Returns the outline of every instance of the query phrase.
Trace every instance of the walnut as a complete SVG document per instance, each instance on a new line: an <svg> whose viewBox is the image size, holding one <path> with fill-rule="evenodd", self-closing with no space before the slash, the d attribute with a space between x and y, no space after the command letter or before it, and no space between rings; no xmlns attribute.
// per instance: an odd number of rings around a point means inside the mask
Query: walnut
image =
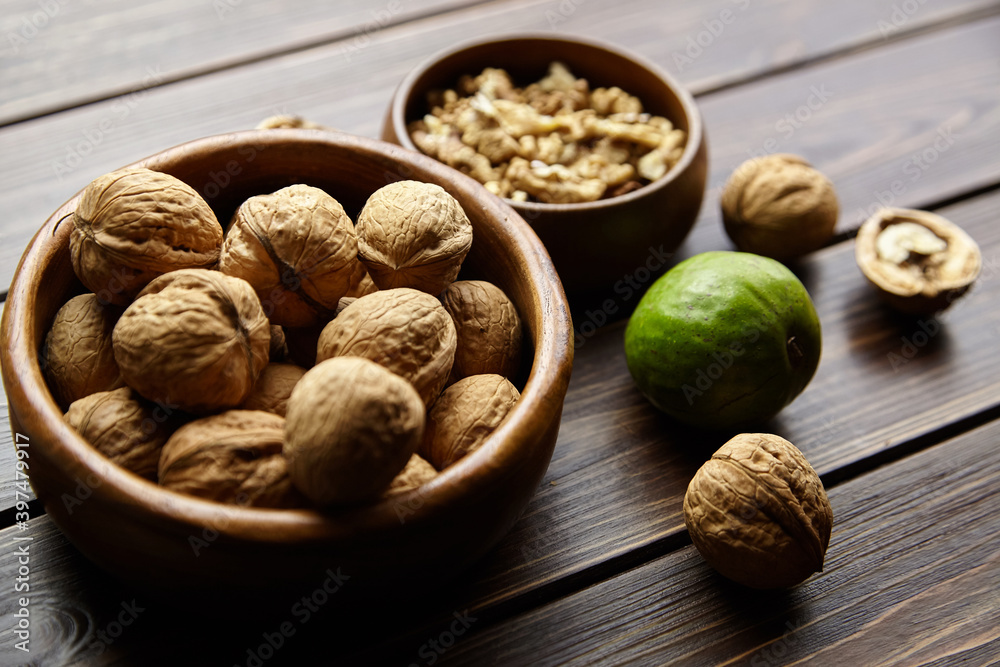
<svg viewBox="0 0 1000 667"><path fill-rule="evenodd" d="M257 507L286 508L302 506L304 501L289 479L288 464L282 452L285 424L284 418L270 413L251 410L230 410L225 412L195 420L179 428L163 446L158 468L160 484L168 489L216 502Z"/></svg>
<svg viewBox="0 0 1000 667"><path fill-rule="evenodd" d="M371 195L359 215L357 224L358 254L378 288L411 287L437 296L456 277L471 246L473 236L471 223L459 203L438 185L413 181L401 181L384 186Z"/></svg>
<svg viewBox="0 0 1000 667"><path fill-rule="evenodd" d="M113 390L94 393L72 403L64 419L75 429L96 449L116 464L140 476L156 482L158 465L163 446L179 424L180 415L165 407L148 402L127 386Z"/></svg>
<svg viewBox="0 0 1000 667"><path fill-rule="evenodd" d="M294 484L310 499L322 506L362 503L378 498L388 487L416 450L424 429L425 407L417 392L409 382L379 365L360 357L340 357L320 362L302 377L289 399L284 450Z"/></svg>
<svg viewBox="0 0 1000 667"><path fill-rule="evenodd" d="M213 268L217 263L224 233L212 209L194 189L172 176L142 168L128 168L101 176L87 186L72 217L73 223L70 238L71 261L77 277L105 303L126 305L156 276L181 268Z"/></svg>
<svg viewBox="0 0 1000 667"><path fill-rule="evenodd" d="M50 388L57 401L64 409L76 400L97 392L111 390L124 384L114 357L112 345L112 331L123 309L101 303L96 295L89 293L73 297L58 310L46 338L42 353L42 365Z"/></svg>
<svg viewBox="0 0 1000 667"><path fill-rule="evenodd" d="M273 362L266 365L247 399L242 403L241 408L247 410L259 410L269 412L284 417L286 413L287 401L294 387L307 370L294 364L278 363Z"/></svg>
<svg viewBox="0 0 1000 667"><path fill-rule="evenodd" d="M148 399L195 413L205 413L240 405L246 399L269 358L270 325L251 286L241 279L202 269L186 269L163 275L151 282L121 316L113 332L114 355L126 383Z"/></svg>
<svg viewBox="0 0 1000 667"><path fill-rule="evenodd" d="M287 344L283 328L278 325L271 325L269 330L270 332L269 358L270 362L283 362L289 353Z"/></svg>
<svg viewBox="0 0 1000 667"><path fill-rule="evenodd" d="M839 213L838 201L832 184L825 176L800 157L786 154L775 154L746 161L736 169L726 184L721 200L724 225L727 233L738 249L782 260L798 257L820 248L832 237Z"/></svg>
<svg viewBox="0 0 1000 667"><path fill-rule="evenodd" d="M487 374L497 374L510 378L518 370L522 341L522 329L520 319L515 306L500 288L486 281L456 281L442 293L440 300L455 324L457 335L457 345L450 378L453 382L470 375Z"/></svg>
<svg viewBox="0 0 1000 667"><path fill-rule="evenodd" d="M753 588L777 588L794 586L821 569L832 528L832 511L820 478L795 446L783 438L768 434L740 434L728 441L698 470L687 489L683 505L685 521L694 544L711 566L730 579Z"/></svg>
<svg viewBox="0 0 1000 667"><path fill-rule="evenodd" d="M981 270L982 260L979 246L964 230L941 216L926 211L884 208L864 222L858 232L855 247L857 263L866 277L890 306L907 314L926 315L946 309L969 289Z"/></svg>
<svg viewBox="0 0 1000 667"><path fill-rule="evenodd" d="M366 267L360 260L355 260L353 266L350 283L347 291L344 297L360 297L378 290L378 289L368 272Z"/></svg>
<svg viewBox="0 0 1000 667"><path fill-rule="evenodd" d="M313 325L330 319L338 300L346 294L352 283L358 249L353 224L341 205L321 189L299 184L283 188L271 194L252 197L240 206L226 235L219 260L219 269L226 274L244 279L252 285L260 298L266 315L276 324L297 327Z"/></svg>
<svg viewBox="0 0 1000 667"><path fill-rule="evenodd" d="M439 470L443 470L480 447L486 439L501 423L520 396L516 388L505 378L499 375L489 374L466 377L447 388L433 405L428 415L426 428L419 452Z"/></svg>
<svg viewBox="0 0 1000 667"><path fill-rule="evenodd" d="M397 474L384 494L387 497L404 493L416 489L437 476L438 472L431 464L417 454L413 454L402 471Z"/></svg>
<svg viewBox="0 0 1000 667"><path fill-rule="evenodd" d="M457 343L456 329L451 317L439 301L426 293L411 288L399 288L379 291L359 298L348 306L322 330L317 346L317 362L340 356L364 357L381 365L412 383L427 406L431 405L447 382L454 360Z"/></svg>

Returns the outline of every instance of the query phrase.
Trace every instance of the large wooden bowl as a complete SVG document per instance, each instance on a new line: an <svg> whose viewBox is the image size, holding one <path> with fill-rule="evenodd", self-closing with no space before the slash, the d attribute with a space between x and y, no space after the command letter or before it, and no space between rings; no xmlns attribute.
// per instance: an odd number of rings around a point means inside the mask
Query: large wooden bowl
<svg viewBox="0 0 1000 667"><path fill-rule="evenodd" d="M651 260L663 266L661 255L676 250L695 222L703 198L707 176L707 149L702 121L692 96L659 67L613 45L577 38L554 37L550 35L521 35L466 43L433 56L410 72L394 94L383 128L383 138L413 150L419 150L412 141L406 126L429 111L426 99L429 90L453 88L461 75L476 75L486 67L505 68L517 84L524 85L545 76L551 61L563 61L576 76L588 79L591 88L617 86L641 99L647 112L666 117L688 134L684 155L666 176L626 195L587 203L561 204L507 202L534 228L549 252L570 298L579 293L604 290L644 266L647 271Z"/></svg>
<svg viewBox="0 0 1000 667"><path fill-rule="evenodd" d="M59 306L82 289L71 268L68 241L72 222L62 219L76 207L79 195L64 204L41 228L24 254L4 307L0 355L13 432L30 441L30 480L48 515L86 556L107 571L143 590L181 600L210 593L225 599L299 587L322 588L334 572L350 577L339 600L348 601L377 588L395 587L405 581L435 581L460 571L492 547L516 521L544 474L553 452L572 363L571 325L564 293L542 244L518 215L475 181L426 157L380 141L315 130L244 131L180 144L136 164L175 175L202 192L224 222L245 198L299 182L326 189L354 217L372 191L394 180L413 179L440 184L462 204L474 227L474 242L463 273L488 279L501 286L518 306L530 345L521 400L481 448L416 491L366 507L328 514L315 511L250 509L211 503L169 491L113 465L68 426L47 387L38 361L41 344Z"/></svg>

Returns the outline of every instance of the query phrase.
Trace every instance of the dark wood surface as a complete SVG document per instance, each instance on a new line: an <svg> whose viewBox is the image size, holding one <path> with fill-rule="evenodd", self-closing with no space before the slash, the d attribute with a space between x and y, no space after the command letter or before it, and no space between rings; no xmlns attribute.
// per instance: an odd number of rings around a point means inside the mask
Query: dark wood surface
<svg viewBox="0 0 1000 667"><path fill-rule="evenodd" d="M623 363L623 321L640 295L608 287L616 311L605 316L584 302L574 312L579 344L555 456L528 509L503 542L477 565L410 606L346 619L318 613L264 664L488 664L951 664L990 664L1000 660L1000 566L997 481L1000 404L999 315L1000 279L1000 2L927 2L901 15L903 3L727 0L668 3L634 0L612 3L507 1L400 3L389 26L365 33L366 20L390 3L320 5L243 2L219 22L210 3L106 3L100 10L68 3L17 57L3 53L3 96L0 100L0 178L0 283L7 284L30 236L57 206L99 174L191 138L252 126L272 112L296 113L361 135L376 136L394 86L417 61L462 39L511 31L553 31L609 39L651 58L697 94L711 149L709 189L699 222L672 262L701 251L729 247L717 211L719 188L742 159L766 152L799 152L832 178L843 206L837 241L793 266L812 294L823 325L824 351L819 371L805 393L764 428L796 442L824 478L836 518L826 571L787 593L751 593L715 575L692 547L679 512L684 489L696 469L728 436L679 427L653 410L636 392ZM0 576L15 580L17 537L31 537L32 664L195 664L241 665L276 625L272 617L250 628L213 618L211 633L174 609L143 599L87 562L32 502L24 530L15 525L13 448L4 410L0 448ZM851 235L868 207L891 197L894 205L933 208L967 229L983 248L984 270L973 291L938 318L901 319L881 306L855 266ZM0 664L20 664L26 657L13 649L15 594L0 595ZM726 10L734 17L689 64L677 57ZM41 6L5 2L3 35ZM132 600L143 611L111 642L106 632ZM143 68L158 62L169 75L144 91ZM83 140L94 144L78 165L65 172L69 152ZM349 51L360 33L371 39L363 49ZM450 646L450 627L464 628Z"/></svg>

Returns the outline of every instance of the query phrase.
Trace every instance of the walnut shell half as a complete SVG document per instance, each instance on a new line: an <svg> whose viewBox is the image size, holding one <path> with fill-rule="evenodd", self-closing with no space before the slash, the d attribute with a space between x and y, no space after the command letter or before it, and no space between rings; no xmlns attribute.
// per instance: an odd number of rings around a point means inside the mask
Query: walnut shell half
<svg viewBox="0 0 1000 667"><path fill-rule="evenodd" d="M927 315L946 309L969 289L979 274L982 262L980 249L974 240L962 229L942 216L925 211L893 208L883 208L864 222L858 232L855 243L856 261L866 277L891 307L908 314Z"/></svg>
<svg viewBox="0 0 1000 667"><path fill-rule="evenodd" d="M400 181L384 186L371 195L359 215L356 228L358 239L358 254L378 289L409 287L437 296L456 278L473 241L472 225L458 201L438 185L413 181Z"/></svg>
<svg viewBox="0 0 1000 667"><path fill-rule="evenodd" d="M721 447L697 472L688 487L683 504L685 522L695 546L712 567L728 578L750 587L762 589L788 587L799 583L822 568L833 522L832 511L820 478L799 450L788 441L775 434L738 434Z"/></svg>
<svg viewBox="0 0 1000 667"><path fill-rule="evenodd" d="M101 176L87 186L72 217L73 225L70 237L71 262L78 279L105 303L126 305L156 276L182 268L214 268L218 260L224 232L211 208L193 188L173 176L143 168L127 168Z"/></svg>
<svg viewBox="0 0 1000 667"><path fill-rule="evenodd" d="M251 286L243 280L209 270L189 269L170 273L153 280L121 316L112 335L115 357L126 383L148 399L195 413L206 413L239 405L247 398L269 357L270 325Z"/></svg>
<svg viewBox="0 0 1000 667"><path fill-rule="evenodd" d="M285 420L277 415L253 410L232 410L193 421L178 429L164 445L159 463L159 480L161 485L175 491L218 502L259 507L285 508L303 506L304 500L291 484L287 463L282 453Z"/></svg>

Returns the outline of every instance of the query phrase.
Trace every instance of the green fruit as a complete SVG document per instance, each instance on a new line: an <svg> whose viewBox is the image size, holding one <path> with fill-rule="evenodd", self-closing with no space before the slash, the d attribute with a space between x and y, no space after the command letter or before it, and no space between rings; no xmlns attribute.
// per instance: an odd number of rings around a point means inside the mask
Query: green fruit
<svg viewBox="0 0 1000 667"><path fill-rule="evenodd" d="M699 254L683 261L657 280L641 299L625 331L625 350L628 368L641 392L659 409L685 423L703 427L725 428L770 419L802 392L815 373L821 355L821 333L818 317L805 287L781 262L749 253L717 251Z"/></svg>

